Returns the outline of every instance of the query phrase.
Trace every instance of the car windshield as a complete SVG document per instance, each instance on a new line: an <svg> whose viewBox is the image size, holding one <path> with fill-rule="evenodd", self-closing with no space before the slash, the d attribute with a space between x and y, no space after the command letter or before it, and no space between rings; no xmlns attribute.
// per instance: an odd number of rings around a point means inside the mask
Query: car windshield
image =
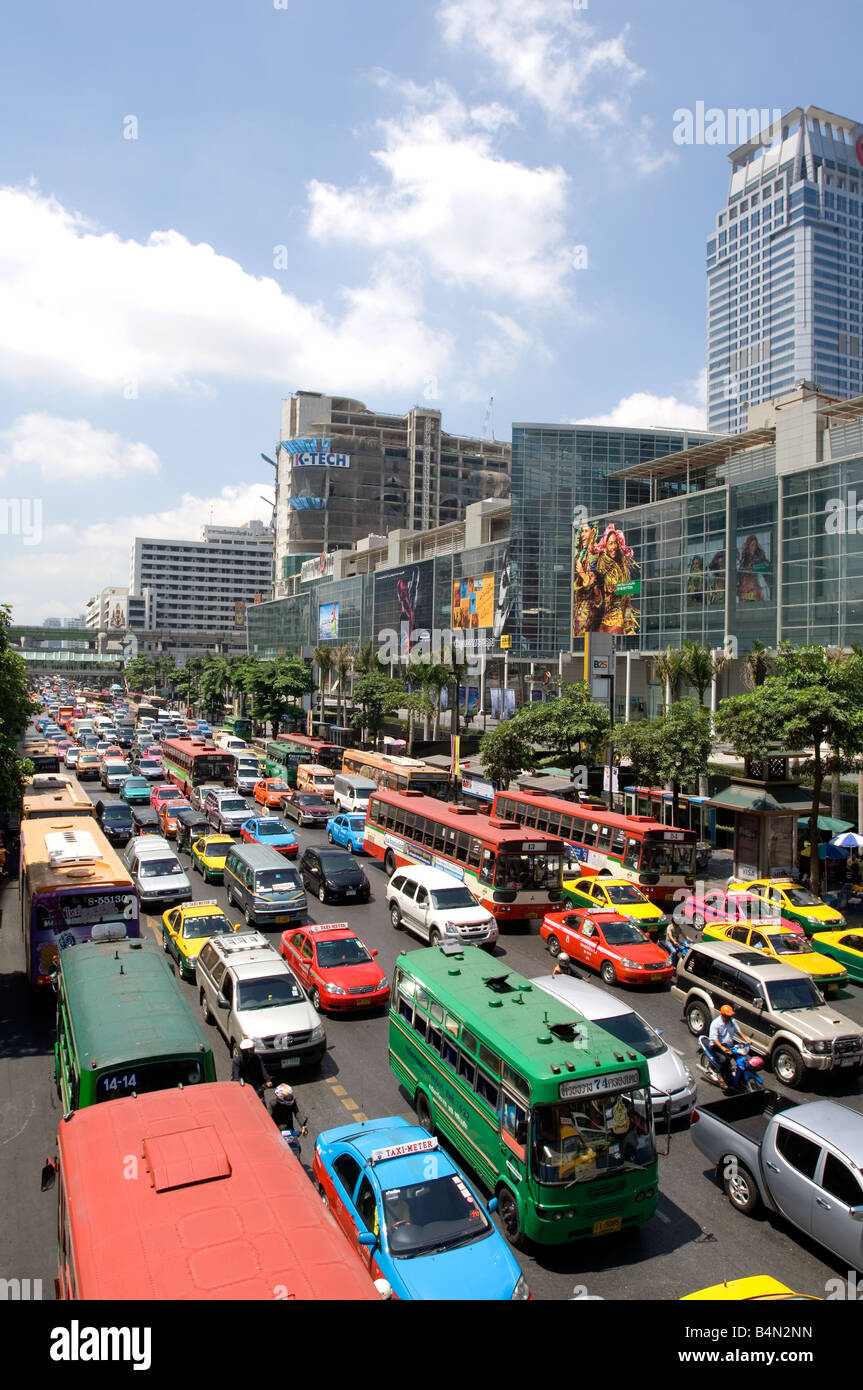
<svg viewBox="0 0 863 1390"><path fill-rule="evenodd" d="M128 775L131 770L128 764L124 762L109 762L106 766L106 775Z"/></svg>
<svg viewBox="0 0 863 1390"><path fill-rule="evenodd" d="M432 903L435 908L476 908L478 903L467 888L459 886L457 887L449 887L435 890L431 893Z"/></svg>
<svg viewBox="0 0 863 1390"><path fill-rule="evenodd" d="M320 807L329 810L329 804L320 796L316 794L301 794L296 797L296 801L301 805L307 807Z"/></svg>
<svg viewBox="0 0 863 1390"><path fill-rule="evenodd" d="M317 946L317 957L318 965L322 968L330 968L363 964L371 962L372 958L368 950L358 938L345 938L339 940L327 942L320 942Z"/></svg>
<svg viewBox="0 0 863 1390"><path fill-rule="evenodd" d="M285 823L277 819L272 819L268 820L259 820L257 824L257 834L269 837L288 835L293 834L285 824Z"/></svg>
<svg viewBox="0 0 863 1390"><path fill-rule="evenodd" d="M603 885L603 888L609 899L615 906L619 904L628 905L639 905L643 906L647 903L644 895L636 888L630 885Z"/></svg>
<svg viewBox="0 0 863 1390"><path fill-rule="evenodd" d="M580 1097L574 1100L535 1107L532 1117L532 1164L535 1177L542 1183L567 1184L582 1183L649 1166L655 1159L649 1099L645 1089L633 1089ZM597 1086L606 1078L595 1078ZM589 1080L585 1089L592 1089Z"/></svg>
<svg viewBox="0 0 863 1390"><path fill-rule="evenodd" d="M277 792L289 790L288 784L281 779L274 779L266 782L266 792Z"/></svg>
<svg viewBox="0 0 863 1390"><path fill-rule="evenodd" d="M790 904L796 907L819 907L824 904L808 890L802 887L788 887L783 890Z"/></svg>
<svg viewBox="0 0 863 1390"><path fill-rule="evenodd" d="M808 954L812 953L812 948L806 939L789 930L788 934L778 933L769 937L769 943L775 953L779 955L795 955Z"/></svg>
<svg viewBox="0 0 863 1390"><path fill-rule="evenodd" d="M179 874L183 872L182 868L178 860L169 858L160 859L154 858L148 858L140 861L139 872L141 878L158 877Z"/></svg>
<svg viewBox="0 0 863 1390"><path fill-rule="evenodd" d="M397 1259L428 1255L472 1243L490 1233L491 1225L473 1194L459 1175L454 1174L382 1192L382 1199L387 1241L391 1255ZM385 1171L381 1176L385 1182Z"/></svg>
<svg viewBox="0 0 863 1390"><path fill-rule="evenodd" d="M675 875L681 875L695 872L695 843L689 844L644 842L640 864L641 872Z"/></svg>
<svg viewBox="0 0 863 1390"><path fill-rule="evenodd" d="M298 889L302 887L297 871L291 867L280 869L275 868L261 870L257 873L255 884L256 891L281 891Z"/></svg>
<svg viewBox="0 0 863 1390"><path fill-rule="evenodd" d="M364 831L365 825L365 817L358 815L348 817L348 827L350 831L355 833Z"/></svg>
<svg viewBox="0 0 863 1390"><path fill-rule="evenodd" d="M648 1059L664 1054L668 1050L666 1045L652 1027L633 1012L624 1014L592 1020L596 1025L614 1037L626 1047L635 1050Z"/></svg>
<svg viewBox="0 0 863 1390"><path fill-rule="evenodd" d="M158 794L160 802L162 803L174 800L183 800L183 795L179 788L166 788L160 790Z"/></svg>
<svg viewBox="0 0 863 1390"><path fill-rule="evenodd" d="M559 888L561 875L561 859L557 854L539 853L515 853L504 850L498 856L495 878L495 888L535 891L543 891L553 888Z"/></svg>
<svg viewBox="0 0 863 1390"><path fill-rule="evenodd" d="M631 945L642 945L648 943L649 938L632 923L599 922L599 926L608 944L612 946Z"/></svg>
<svg viewBox="0 0 863 1390"><path fill-rule="evenodd" d="M220 811L235 811L242 810L246 811L249 809L245 801L238 798L225 798L219 805Z"/></svg>
<svg viewBox="0 0 863 1390"><path fill-rule="evenodd" d="M232 934L233 930L231 923L221 914L209 914L211 915L187 917L183 923L182 934L185 939L194 940L220 935Z"/></svg>
<svg viewBox="0 0 863 1390"><path fill-rule="evenodd" d="M322 866L329 872L334 873L346 871L358 871L352 857L344 851L318 851Z"/></svg>
<svg viewBox="0 0 863 1390"><path fill-rule="evenodd" d="M766 986L771 1010L782 1011L816 1008L823 1004L823 999L812 981L802 976L798 979L770 983Z"/></svg>
<svg viewBox="0 0 863 1390"><path fill-rule="evenodd" d="M134 790L139 789L148 790L146 780L142 778L131 777L127 779L126 786L126 790Z"/></svg>
<svg viewBox="0 0 863 1390"><path fill-rule="evenodd" d="M294 977L288 972L276 976L244 981L238 984L236 999L236 1009L248 1011L278 1007L298 1002L304 997L301 990Z"/></svg>
<svg viewBox="0 0 863 1390"><path fill-rule="evenodd" d="M127 823L131 823L131 815L127 807L119 803L115 803L104 807L103 812L103 818L107 821L113 821Z"/></svg>

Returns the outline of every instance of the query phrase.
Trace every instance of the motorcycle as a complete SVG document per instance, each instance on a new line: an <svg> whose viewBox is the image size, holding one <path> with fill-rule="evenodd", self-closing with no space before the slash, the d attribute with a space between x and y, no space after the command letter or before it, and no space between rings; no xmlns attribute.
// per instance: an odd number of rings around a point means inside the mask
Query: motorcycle
<svg viewBox="0 0 863 1390"><path fill-rule="evenodd" d="M301 1159L301 1144L300 1146L301 1131L290 1129L284 1129L280 1131L282 1137L298 1160Z"/></svg>
<svg viewBox="0 0 863 1390"><path fill-rule="evenodd" d="M736 1043L732 1047L733 1057L729 1091L739 1092L748 1091L757 1091L764 1088L764 1081L759 1073L764 1064L762 1057L753 1055L748 1044ZM711 1051L709 1038L703 1034L698 1040L700 1052L698 1059L699 1072L704 1079L716 1085L721 1085L721 1073Z"/></svg>

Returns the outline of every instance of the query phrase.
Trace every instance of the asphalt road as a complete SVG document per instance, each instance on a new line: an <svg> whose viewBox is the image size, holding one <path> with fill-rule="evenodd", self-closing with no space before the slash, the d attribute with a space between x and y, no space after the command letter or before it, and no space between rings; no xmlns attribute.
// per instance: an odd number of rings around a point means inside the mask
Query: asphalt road
<svg viewBox="0 0 863 1390"><path fill-rule="evenodd" d="M518 1255L535 1298L565 1299L585 1293L607 1299L673 1300L705 1286L746 1275L769 1274L804 1293L824 1298L827 1280L848 1275L830 1255L775 1217L753 1220L733 1211L684 1127L672 1133L669 1153L660 1158L660 1202L653 1220L634 1231L587 1241L562 1249L524 1251ZM54 1152L59 1110L53 1079L53 1019L32 1006L24 978L17 888L11 885L2 896L3 929L0 933L0 1200L5 1219L0 1224L0 1278L42 1278L44 1298L52 1296L56 1263L56 1193L40 1193L39 1177L45 1156ZM415 1120L410 1102L388 1068L386 1014L326 1018L328 1050L320 1073L290 1078L309 1120L309 1137L303 1141L303 1160L309 1168L316 1134L353 1118L398 1115ZM386 877L378 863L362 859L373 886L369 905L325 906L310 897L310 918L318 922L348 920L370 947L378 947L380 963L390 976L399 951L421 948L423 943L390 927L385 901ZM611 992L635 1005L695 1070L696 1044L681 1017L680 1004L669 993L619 988ZM528 977L550 973L551 961L537 933L502 936L497 959ZM794 1093L800 1100L828 1096L863 1111L860 1082L844 1078L822 1083L819 1092ZM863 987L852 985L835 999L836 1007L863 1026ZM228 911L224 890L191 875L195 898L214 898ZM227 1047L215 1030L213 1040L219 1079L230 1079ZM325 843L325 832L302 828L298 833L301 846ZM699 1097L716 1100L720 1092L699 1080ZM158 938L160 919L150 916L146 927ZM195 986L183 983L191 1003L197 1009ZM90 785L91 798L117 799Z"/></svg>

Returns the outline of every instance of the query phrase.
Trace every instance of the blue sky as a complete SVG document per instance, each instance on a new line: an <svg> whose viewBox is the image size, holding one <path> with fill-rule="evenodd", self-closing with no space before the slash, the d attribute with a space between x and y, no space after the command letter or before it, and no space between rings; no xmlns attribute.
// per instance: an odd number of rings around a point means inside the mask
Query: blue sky
<svg viewBox="0 0 863 1390"><path fill-rule="evenodd" d="M74 615L99 586L128 582L128 544L134 534L197 536L201 523L264 516L273 473L259 459L277 440L281 399L299 388L350 393L381 409L400 412L424 399L441 407L448 429L478 435L493 394L495 436L508 439L511 420L603 419L624 425L703 422L704 241L727 191L728 146L677 145L674 112L686 107L785 109L809 103L862 119L859 4L833 0L823 19L804 3L695 5L678 0L415 0L149 0L145 6L43 2L8 16L0 70L0 489L4 499L41 499L42 537L0 536L0 594L21 621Z"/></svg>

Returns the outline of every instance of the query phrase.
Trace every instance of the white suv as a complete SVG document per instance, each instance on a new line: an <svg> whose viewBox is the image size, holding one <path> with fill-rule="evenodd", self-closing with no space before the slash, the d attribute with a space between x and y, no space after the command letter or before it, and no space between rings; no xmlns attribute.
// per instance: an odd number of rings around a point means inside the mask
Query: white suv
<svg viewBox="0 0 863 1390"><path fill-rule="evenodd" d="M289 1069L319 1063L327 1045L322 1022L287 963L259 931L244 931L231 936L210 938L196 958L196 976L201 1010L208 1025L215 1022L228 1043L233 1057L244 1037L254 1039L256 1053L268 1078Z"/></svg>
<svg viewBox="0 0 863 1390"><path fill-rule="evenodd" d="M466 885L448 873L438 869L412 866L398 869L387 885L387 903L392 926L397 930L406 928L435 945L445 938L483 946L493 954L498 935L498 928L494 917L482 907Z"/></svg>

